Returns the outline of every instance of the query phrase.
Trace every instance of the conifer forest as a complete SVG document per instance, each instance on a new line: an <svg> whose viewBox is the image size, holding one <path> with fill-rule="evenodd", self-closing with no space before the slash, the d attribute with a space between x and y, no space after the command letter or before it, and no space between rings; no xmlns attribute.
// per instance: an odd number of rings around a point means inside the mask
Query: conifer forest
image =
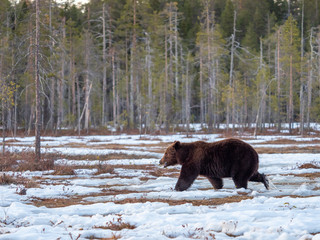
<svg viewBox="0 0 320 240"><path fill-rule="evenodd" d="M0 110L2 130L14 136L19 130L30 136L36 131L57 133L65 129L88 134L91 130L115 129L119 131L138 130L143 133L168 132L183 126L188 130L191 123L198 123L209 132L214 132L224 126L225 132L254 126L258 132L271 127L279 131L286 125L290 133L297 132L301 134L307 133L312 123L320 122L320 0L100 0L92 0L79 6L71 1L41 0L0 0Z"/></svg>

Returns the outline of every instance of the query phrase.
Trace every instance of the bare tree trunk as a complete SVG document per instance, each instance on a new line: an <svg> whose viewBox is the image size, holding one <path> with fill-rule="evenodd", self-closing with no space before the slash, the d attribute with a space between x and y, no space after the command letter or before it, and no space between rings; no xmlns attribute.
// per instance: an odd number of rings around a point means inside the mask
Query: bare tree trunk
<svg viewBox="0 0 320 240"><path fill-rule="evenodd" d="M133 25L132 44L131 52L130 67L130 73L131 71L130 78L130 83L131 87L130 92L130 123L131 127L135 127L136 122L135 119L135 114L134 108L136 100L137 89L136 62L136 13L136 1L134 0L133 3Z"/></svg>
<svg viewBox="0 0 320 240"><path fill-rule="evenodd" d="M61 126L63 121L63 112L64 87L65 69L65 53L64 55L65 41L66 36L65 27L65 17L63 17L62 22L62 39L61 66L61 74L60 78L58 82L58 87L57 91L58 93L58 110L57 129L60 130L61 130Z"/></svg>
<svg viewBox="0 0 320 240"><path fill-rule="evenodd" d="M168 116L169 112L168 114L169 109L168 104L168 68L168 55L167 50L168 52L167 33L167 28L165 31L165 81L163 95L164 93L164 118L165 128L166 134L169 130Z"/></svg>
<svg viewBox="0 0 320 240"><path fill-rule="evenodd" d="M289 81L289 116L289 131L290 135L292 133L293 115L293 57L291 52L290 54L290 64ZM290 39L290 43L291 45L293 41L292 30L292 25L291 23Z"/></svg>
<svg viewBox="0 0 320 240"><path fill-rule="evenodd" d="M5 136L6 138L5 129L5 125L6 127L5 120L5 103L3 99L1 105L2 109L1 113L2 117L2 121L1 119L2 125L2 153L4 156L5 152ZM2 86L6 85L5 84L3 77L3 54L4 53L0 52L0 87L0 99L4 98L5 97L5 93L6 92L2 91ZM1 46L3 46L3 40L1 40L0 45Z"/></svg>
<svg viewBox="0 0 320 240"><path fill-rule="evenodd" d="M279 28L277 35L277 112L278 128L278 132L280 132L281 128L281 97L280 99L281 91L281 83L280 78L281 80L280 71L280 30Z"/></svg>
<svg viewBox="0 0 320 240"><path fill-rule="evenodd" d="M39 50L40 30L40 15L39 17L40 12L39 1L41 0L35 0L36 4L36 26L35 47L35 76L36 96L36 111L35 132L35 162L37 163L40 161L41 157L40 135L41 125L41 109L40 94L39 63Z"/></svg>
<svg viewBox="0 0 320 240"><path fill-rule="evenodd" d="M303 67L304 49L304 7L304 0L302 2L302 7L301 26L301 55L300 66L301 64L300 71L300 134L303 135L304 135L304 121L305 115L304 117L305 111L304 90L304 86L303 73Z"/></svg>
<svg viewBox="0 0 320 240"><path fill-rule="evenodd" d="M190 96L189 75L189 63L190 53L188 53L186 64L186 83L185 96L185 103L186 121L187 135L189 135L190 125Z"/></svg>
<svg viewBox="0 0 320 240"><path fill-rule="evenodd" d="M153 82L151 68L151 55L150 38L149 34L147 34L146 39L146 46L147 50L146 61L147 74L148 82L148 98L147 103L148 101L147 112L146 127L151 131L152 128L151 123L153 119L153 99L152 88Z"/></svg>
<svg viewBox="0 0 320 240"><path fill-rule="evenodd" d="M260 96L261 94L260 100L260 102L258 98L258 107L256 115L255 128L254 132L254 136L255 138L257 134L257 130L259 126L259 122L262 121L262 114L264 107L265 102L266 88L264 75L263 74L263 78L260 83ZM259 69L261 70L263 67L263 49L262 40L260 37L260 64Z"/></svg>
<svg viewBox="0 0 320 240"><path fill-rule="evenodd" d="M175 59L175 96L176 102L179 98L179 80L178 75L179 77L178 70L178 65L179 61L178 56L178 17L177 10L175 7L174 12L174 20L173 18L174 24L174 35L175 53L174 57Z"/></svg>
<svg viewBox="0 0 320 240"><path fill-rule="evenodd" d="M113 121L114 127L116 130L117 126L117 106L116 102L117 98L116 91L116 87L115 70L115 56L114 49L111 50L112 62L112 82L113 100Z"/></svg>
<svg viewBox="0 0 320 240"><path fill-rule="evenodd" d="M234 58L234 53L235 49L234 48L235 44L236 30L236 16L237 12L235 10L234 12L233 31L232 37L231 50L230 68L229 77L229 88L231 91L231 96L232 106L231 113L232 111L232 116L231 116L233 128L234 128L234 112L235 108L234 99L234 81L233 76ZM227 102L227 132L228 132L230 120L230 97L228 93Z"/></svg>
<svg viewBox="0 0 320 240"><path fill-rule="evenodd" d="M207 45L207 70L209 87L208 100L208 128L210 132L212 131L213 127L213 109L214 103L213 94L214 88L213 84L215 76L214 75L214 70L215 72L214 66L214 62L212 65L211 52L211 46L210 29L210 25L209 8L209 4L207 1L206 8L206 25Z"/></svg>
<svg viewBox="0 0 320 240"><path fill-rule="evenodd" d="M129 94L130 90L129 83L129 75L128 66L129 68L128 61L128 44L127 31L126 34L126 40L125 45L126 43L125 60L125 65L126 71L125 71L126 89L126 108L127 128L131 127L130 126L130 119L129 113L131 108L130 107L130 98Z"/></svg>
<svg viewBox="0 0 320 240"><path fill-rule="evenodd" d="M103 62L103 75L102 98L102 125L105 126L106 124L106 103L107 95L106 97L107 85L107 80L106 55L106 32L105 13L105 3L103 3L102 17L103 29L102 28L103 34L102 36L103 40L103 46L102 50Z"/></svg>
<svg viewBox="0 0 320 240"><path fill-rule="evenodd" d="M199 76L200 86L200 94L199 92L200 100L200 119L201 127L203 127L204 119L204 96L203 79L203 67L202 50L202 46L200 46L200 64Z"/></svg>
<svg viewBox="0 0 320 240"><path fill-rule="evenodd" d="M76 81L77 93L77 117L78 121L77 126L78 132L78 136L80 136L81 130L81 117L80 119L81 109L80 94L80 88L79 79L80 78L76 77Z"/></svg>
<svg viewBox="0 0 320 240"><path fill-rule="evenodd" d="M76 79L75 72L75 59L73 45L72 40L71 43L71 52L70 69L71 86L72 104L72 109L71 111L73 116L77 115L76 114L76 84L75 77Z"/></svg>
<svg viewBox="0 0 320 240"><path fill-rule="evenodd" d="M89 23L90 15L90 7L88 10L88 17L87 15L88 23L88 28L85 33L85 64L86 68L85 81L85 119L84 129L85 127L87 134L89 131L89 127L90 109L90 92L91 88L89 87L90 85L90 79L89 75L90 73L89 46L89 37L90 21Z"/></svg>
<svg viewBox="0 0 320 240"><path fill-rule="evenodd" d="M312 40L313 32L313 28L311 28L310 39L310 58L309 69L309 73L307 87L307 115L306 119L308 131L310 130L310 116L311 108L312 94L313 76L313 47Z"/></svg>
<svg viewBox="0 0 320 240"><path fill-rule="evenodd" d="M49 116L49 120L47 124L52 131L54 127L54 112L55 106L54 108L55 96L55 79L56 78L52 77L48 80L51 81L51 86L49 100L50 101L49 106L50 111ZM53 49L54 45L52 27L52 4L51 0L49 0L49 32L51 37L50 48ZM51 53L50 54L51 56Z"/></svg>
<svg viewBox="0 0 320 240"><path fill-rule="evenodd" d="M86 34L85 59L86 70L85 79L85 117L84 122L85 120L84 127L88 134L89 128L89 119L90 115L89 102L89 87L90 83L89 74L89 48L89 34L87 30L85 34Z"/></svg>

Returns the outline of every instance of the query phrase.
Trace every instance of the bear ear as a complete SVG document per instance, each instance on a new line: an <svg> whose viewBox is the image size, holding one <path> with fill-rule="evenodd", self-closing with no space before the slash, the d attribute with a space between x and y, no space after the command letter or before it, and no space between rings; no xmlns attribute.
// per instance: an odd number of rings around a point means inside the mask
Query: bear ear
<svg viewBox="0 0 320 240"><path fill-rule="evenodd" d="M174 147L177 151L181 146L181 145L180 141L175 141L174 143Z"/></svg>

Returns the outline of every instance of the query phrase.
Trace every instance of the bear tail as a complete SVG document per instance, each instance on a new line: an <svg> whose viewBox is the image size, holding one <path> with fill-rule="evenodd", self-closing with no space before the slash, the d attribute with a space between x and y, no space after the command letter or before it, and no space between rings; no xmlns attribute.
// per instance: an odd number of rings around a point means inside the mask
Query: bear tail
<svg viewBox="0 0 320 240"><path fill-rule="evenodd" d="M267 190L269 189L269 181L265 174L262 174L258 172L257 172L253 174L249 180L249 181L258 182L262 182Z"/></svg>

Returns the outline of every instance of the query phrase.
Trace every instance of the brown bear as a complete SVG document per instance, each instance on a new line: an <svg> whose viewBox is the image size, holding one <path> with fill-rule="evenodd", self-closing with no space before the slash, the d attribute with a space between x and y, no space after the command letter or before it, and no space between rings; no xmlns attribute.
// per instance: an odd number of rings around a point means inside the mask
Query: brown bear
<svg viewBox="0 0 320 240"><path fill-rule="evenodd" d="M212 143L208 143L203 141L198 141L190 143L181 143L177 141L172 144L167 148L165 153L160 162L165 167L177 164L181 164L182 166L179 178L174 189L177 191L183 191L189 188L199 175L206 176L215 189L221 189L223 186L223 182L222 178L231 177L235 184L236 188L247 188L248 181L258 182L262 182L267 190L269 186L268 180L265 175L258 172L259 161L257 152L248 144L238 139L232 139L232 138Z"/></svg>

